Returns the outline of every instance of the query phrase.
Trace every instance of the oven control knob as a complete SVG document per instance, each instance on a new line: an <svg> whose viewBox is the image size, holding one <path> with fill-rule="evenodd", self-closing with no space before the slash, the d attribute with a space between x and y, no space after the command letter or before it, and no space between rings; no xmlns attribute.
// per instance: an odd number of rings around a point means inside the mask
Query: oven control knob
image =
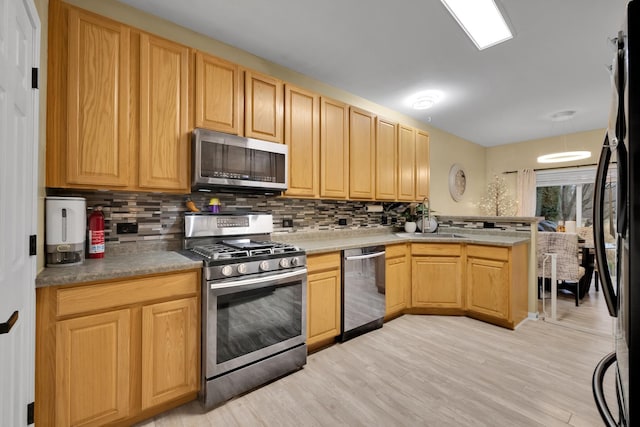
<svg viewBox="0 0 640 427"><path fill-rule="evenodd" d="M262 271L268 271L270 267L269 262L267 261L261 261L259 265L259 269Z"/></svg>
<svg viewBox="0 0 640 427"><path fill-rule="evenodd" d="M242 274L246 274L247 272L247 266L244 264L239 264L237 267L237 269L238 273Z"/></svg>
<svg viewBox="0 0 640 427"><path fill-rule="evenodd" d="M299 259L297 257L293 257L290 262L291 266L294 267L299 265Z"/></svg>
<svg viewBox="0 0 640 427"><path fill-rule="evenodd" d="M288 268L289 266L289 260L285 258L284 258L280 260L279 264L281 268Z"/></svg>
<svg viewBox="0 0 640 427"><path fill-rule="evenodd" d="M227 277L231 275L232 273L232 267L228 265L226 265L221 268L221 272L223 276Z"/></svg>

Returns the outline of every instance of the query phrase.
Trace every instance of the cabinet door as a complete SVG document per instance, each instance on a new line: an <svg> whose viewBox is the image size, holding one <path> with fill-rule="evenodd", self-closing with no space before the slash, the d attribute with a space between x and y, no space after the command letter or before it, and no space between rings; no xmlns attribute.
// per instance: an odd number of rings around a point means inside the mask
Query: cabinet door
<svg viewBox="0 0 640 427"><path fill-rule="evenodd" d="M447 308L462 308L463 304L462 299L462 265L461 258L457 256L414 256L412 260L412 307Z"/></svg>
<svg viewBox="0 0 640 427"><path fill-rule="evenodd" d="M289 147L288 158L289 182L285 195L303 197L319 197L319 174L320 154L319 95L289 85L285 85L285 144Z"/></svg>
<svg viewBox="0 0 640 427"><path fill-rule="evenodd" d="M189 192L188 167L189 157L188 123L189 51L187 47L143 33L140 37L140 137L138 186L144 189L170 190L184 192Z"/></svg>
<svg viewBox="0 0 640 427"><path fill-rule="evenodd" d="M429 197L430 175L430 145L428 132L418 131L416 133L415 164L416 178L416 201L422 201L424 197Z"/></svg>
<svg viewBox="0 0 640 427"><path fill-rule="evenodd" d="M283 143L283 99L284 95L283 86L283 82L277 79L248 70L245 73L245 136L279 143Z"/></svg>
<svg viewBox="0 0 640 427"><path fill-rule="evenodd" d="M233 134L240 134L240 105L239 70L237 65L198 51L195 56L196 60L195 109L195 126Z"/></svg>
<svg viewBox="0 0 640 427"><path fill-rule="evenodd" d="M385 315L391 315L402 311L407 307L410 297L410 271L407 253L386 260L385 288L386 310ZM404 244L399 250L400 252L405 251ZM387 254L391 251L387 248Z"/></svg>
<svg viewBox="0 0 640 427"><path fill-rule="evenodd" d="M416 133L414 129L400 125L398 133L398 200L407 201L414 201L416 198L416 172Z"/></svg>
<svg viewBox="0 0 640 427"><path fill-rule="evenodd" d="M509 278L509 266L507 261L483 259L481 258L467 257L467 310L492 316L501 319L509 319L509 287L510 283Z"/></svg>
<svg viewBox="0 0 640 427"><path fill-rule="evenodd" d="M306 259L309 273L307 279L307 345L311 346L318 342L338 336L341 328L340 318L341 310L341 277L340 264L341 260L340 252L310 256Z"/></svg>
<svg viewBox="0 0 640 427"><path fill-rule="evenodd" d="M197 304L197 298L193 297L144 306L142 312L142 410L174 399L198 389L199 331Z"/></svg>
<svg viewBox="0 0 640 427"><path fill-rule="evenodd" d="M348 106L343 103L325 98L321 98L321 131L320 142L321 146L320 153L321 158L320 171L320 196L326 198L347 199L349 191L349 129Z"/></svg>
<svg viewBox="0 0 640 427"><path fill-rule="evenodd" d="M374 199L375 169L375 136L374 115L368 112L352 107L350 109L349 156L350 161L349 172L349 192L350 198L357 199Z"/></svg>
<svg viewBox="0 0 640 427"><path fill-rule="evenodd" d="M129 162L128 149L129 127L129 29L123 25L76 9L70 9L68 25L68 76L59 76L67 80L67 111L66 184L92 185L98 187L125 187L129 181ZM50 90L53 95L60 88L54 82ZM57 84L64 86L64 81Z"/></svg>
<svg viewBox="0 0 640 427"><path fill-rule="evenodd" d="M307 337L307 344L312 345L320 341L340 335L340 275L338 270L333 270L324 272L311 274L308 277Z"/></svg>
<svg viewBox="0 0 640 427"><path fill-rule="evenodd" d="M56 411L55 425L63 426L88 425L102 425L129 415L130 389L130 310L125 309L116 311L76 318L58 322L56 326L56 397L55 401Z"/></svg>
<svg viewBox="0 0 640 427"><path fill-rule="evenodd" d="M396 195L397 171L396 167L397 139L396 124L381 118L376 118L376 143L375 160L376 164L375 171L376 176L375 183L375 195L376 200L396 200Z"/></svg>

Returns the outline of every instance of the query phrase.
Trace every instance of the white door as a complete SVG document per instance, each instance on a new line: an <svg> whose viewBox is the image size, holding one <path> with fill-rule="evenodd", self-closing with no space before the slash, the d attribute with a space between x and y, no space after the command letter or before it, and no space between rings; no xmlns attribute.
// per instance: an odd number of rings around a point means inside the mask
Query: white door
<svg viewBox="0 0 640 427"><path fill-rule="evenodd" d="M32 89L32 67L37 67L39 60L39 38L40 24L33 0L0 0L0 325L0 389L0 424L8 426L27 426L27 406L34 398L35 320L35 294L36 256L29 256L29 236L37 233L37 119L39 95L37 90ZM8 322L12 315L15 322L7 333Z"/></svg>

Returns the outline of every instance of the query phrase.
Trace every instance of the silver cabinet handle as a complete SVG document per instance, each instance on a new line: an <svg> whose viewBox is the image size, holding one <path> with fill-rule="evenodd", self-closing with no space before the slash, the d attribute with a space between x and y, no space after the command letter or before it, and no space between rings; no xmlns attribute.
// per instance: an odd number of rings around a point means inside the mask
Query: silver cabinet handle
<svg viewBox="0 0 640 427"><path fill-rule="evenodd" d="M381 251L383 252L378 252L376 253L363 255L351 256L345 257L346 262L347 261L358 260L369 259L378 257L383 256L385 255L385 251Z"/></svg>

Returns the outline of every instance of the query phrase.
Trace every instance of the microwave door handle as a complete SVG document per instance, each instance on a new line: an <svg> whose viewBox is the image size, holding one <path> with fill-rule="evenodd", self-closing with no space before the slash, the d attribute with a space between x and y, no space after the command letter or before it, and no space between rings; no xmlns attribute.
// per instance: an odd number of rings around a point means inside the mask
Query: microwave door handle
<svg viewBox="0 0 640 427"><path fill-rule="evenodd" d="M612 352L607 355L597 364L592 377L592 387L595 403L600 414L607 427L618 427L619 425L614 418L608 406L604 395L603 384L605 374L608 369L616 360L616 352Z"/></svg>
<svg viewBox="0 0 640 427"><path fill-rule="evenodd" d="M598 272L600 279L608 310L612 317L617 317L617 300L607 262L604 237L603 220L604 196L607 175L611 153L608 134L606 134L596 172L596 177L594 195L594 219L593 224L595 257L598 268Z"/></svg>

